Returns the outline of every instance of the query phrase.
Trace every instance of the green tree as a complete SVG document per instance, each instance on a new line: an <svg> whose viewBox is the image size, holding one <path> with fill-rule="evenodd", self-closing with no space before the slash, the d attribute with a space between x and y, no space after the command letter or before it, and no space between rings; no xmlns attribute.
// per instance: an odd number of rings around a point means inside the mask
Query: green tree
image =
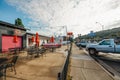
<svg viewBox="0 0 120 80"><path fill-rule="evenodd" d="M20 18L16 18L18 19L15 19L15 24L16 26L20 26L24 27L24 26L21 19Z"/></svg>

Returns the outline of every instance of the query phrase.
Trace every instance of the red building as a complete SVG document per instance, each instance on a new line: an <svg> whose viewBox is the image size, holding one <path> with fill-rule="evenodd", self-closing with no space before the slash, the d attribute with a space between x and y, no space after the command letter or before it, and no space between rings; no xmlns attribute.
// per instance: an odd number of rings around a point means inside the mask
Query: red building
<svg viewBox="0 0 120 80"><path fill-rule="evenodd" d="M6 22L0 21L0 52L7 51L11 48L16 48L14 47L21 48L25 48L26 46L27 45L23 43L26 43L26 38L25 33L26 35L26 29L22 26L16 26L13 24L8 23ZM18 36L17 37L17 39L16 37L17 41L15 44L14 39L14 35Z"/></svg>

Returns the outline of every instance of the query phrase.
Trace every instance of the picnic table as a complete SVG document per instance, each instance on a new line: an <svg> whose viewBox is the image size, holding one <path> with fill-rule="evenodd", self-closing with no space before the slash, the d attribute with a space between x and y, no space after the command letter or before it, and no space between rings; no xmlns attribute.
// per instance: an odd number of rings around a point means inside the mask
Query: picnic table
<svg viewBox="0 0 120 80"><path fill-rule="evenodd" d="M61 46L61 44L57 43L47 43L42 45L43 47L48 49L52 49L52 53L56 48L60 48Z"/></svg>
<svg viewBox="0 0 120 80"><path fill-rule="evenodd" d="M20 47L16 47L14 48L9 48L9 51L13 53L14 54L16 54L20 52L21 48Z"/></svg>
<svg viewBox="0 0 120 80"><path fill-rule="evenodd" d="M0 58L0 64L1 64L9 59L5 58Z"/></svg>
<svg viewBox="0 0 120 80"><path fill-rule="evenodd" d="M12 56L0 56L0 65L3 65L11 61L12 60Z"/></svg>

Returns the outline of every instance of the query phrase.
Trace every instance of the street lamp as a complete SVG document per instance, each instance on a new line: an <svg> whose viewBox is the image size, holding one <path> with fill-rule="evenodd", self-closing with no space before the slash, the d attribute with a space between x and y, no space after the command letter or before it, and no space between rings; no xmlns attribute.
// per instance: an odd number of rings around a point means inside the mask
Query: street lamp
<svg viewBox="0 0 120 80"><path fill-rule="evenodd" d="M104 29L104 25L100 24L102 23L97 22L95 23L101 25L102 29L103 32Z"/></svg>
<svg viewBox="0 0 120 80"><path fill-rule="evenodd" d="M67 35L67 26L64 26L62 27L66 29L66 37Z"/></svg>
<svg viewBox="0 0 120 80"><path fill-rule="evenodd" d="M67 49L68 51L69 47L67 36L67 26L64 26L62 27L66 29L66 35L67 45Z"/></svg>

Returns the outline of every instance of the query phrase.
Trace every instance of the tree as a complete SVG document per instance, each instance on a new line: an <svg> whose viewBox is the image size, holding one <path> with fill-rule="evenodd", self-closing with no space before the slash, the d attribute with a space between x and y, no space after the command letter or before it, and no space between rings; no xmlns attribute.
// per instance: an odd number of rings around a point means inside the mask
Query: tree
<svg viewBox="0 0 120 80"><path fill-rule="evenodd" d="M15 25L17 26L21 26L24 27L24 26L21 19L19 18L18 17L15 21Z"/></svg>

